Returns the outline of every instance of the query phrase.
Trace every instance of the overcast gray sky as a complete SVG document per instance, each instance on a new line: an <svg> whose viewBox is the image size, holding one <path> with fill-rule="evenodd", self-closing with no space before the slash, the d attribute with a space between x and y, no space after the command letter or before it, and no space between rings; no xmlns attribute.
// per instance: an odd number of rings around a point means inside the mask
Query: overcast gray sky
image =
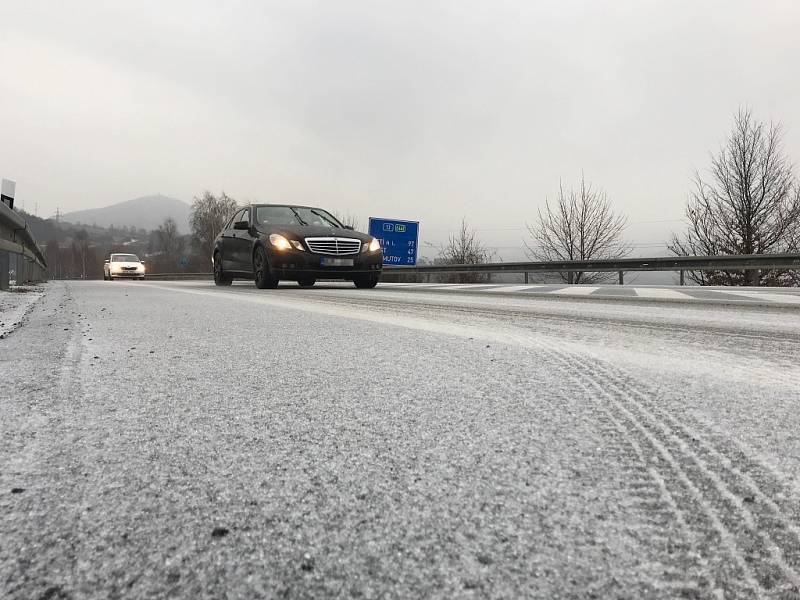
<svg viewBox="0 0 800 600"><path fill-rule="evenodd" d="M0 17L0 175L17 181L17 197L42 215L100 206L158 192L188 201L203 189L224 190L241 201L308 202L344 212L419 220L426 240L439 242L464 214L491 246L521 246L524 224L560 183L577 181L582 170L631 220L627 237L636 243L659 242L676 223L641 223L680 219L694 168L705 169L709 152L719 147L740 104L750 106L758 117L783 121L786 151L800 163L800 1L483 1L197 1L8 1Z"/></svg>

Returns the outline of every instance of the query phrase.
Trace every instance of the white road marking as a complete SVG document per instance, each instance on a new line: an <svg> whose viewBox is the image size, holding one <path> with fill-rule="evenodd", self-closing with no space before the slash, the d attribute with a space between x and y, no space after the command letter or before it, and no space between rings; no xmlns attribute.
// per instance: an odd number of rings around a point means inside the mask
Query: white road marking
<svg viewBox="0 0 800 600"><path fill-rule="evenodd" d="M383 282L379 283L379 287L441 287L449 284L435 283L409 282Z"/></svg>
<svg viewBox="0 0 800 600"><path fill-rule="evenodd" d="M545 286L540 286L529 284L524 285L510 286L505 286L497 288L491 289L482 290L483 292L490 293L511 293L516 292L522 290L533 289L539 287L547 287Z"/></svg>
<svg viewBox="0 0 800 600"><path fill-rule="evenodd" d="M669 299L692 300L692 297L682 292L672 289L666 288L634 287L637 296L644 298Z"/></svg>
<svg viewBox="0 0 800 600"><path fill-rule="evenodd" d="M601 288L593 286L573 286L571 287L566 287L550 292L550 294L567 295L582 296L591 294Z"/></svg>
<svg viewBox="0 0 800 600"><path fill-rule="evenodd" d="M773 293L753 291L745 291L725 290L725 293L740 296L744 298L764 300L771 302L779 302L793 304L800 304L800 295L777 293Z"/></svg>
<svg viewBox="0 0 800 600"><path fill-rule="evenodd" d="M494 287L503 287L503 284L479 283L471 283L469 284L446 284L441 287L444 289L467 289L479 287L493 286Z"/></svg>

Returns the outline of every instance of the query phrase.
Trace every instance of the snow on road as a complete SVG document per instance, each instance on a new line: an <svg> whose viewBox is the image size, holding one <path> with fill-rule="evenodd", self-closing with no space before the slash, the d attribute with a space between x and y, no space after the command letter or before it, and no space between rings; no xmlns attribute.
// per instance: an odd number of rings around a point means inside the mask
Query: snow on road
<svg viewBox="0 0 800 600"><path fill-rule="evenodd" d="M739 288L735 291L725 287L670 286L602 285L528 284L524 285L475 283L471 284L409 283L382 283L380 287L384 290L396 289L436 291L443 293L462 292L485 293L502 295L561 297L589 297L597 299L655 300L686 303L739 304L761 304L767 306L776 306L787 305L792 308L800 304L800 288Z"/></svg>
<svg viewBox="0 0 800 600"><path fill-rule="evenodd" d="M211 597L337 596L452 597L791 597L800 582L800 422L800 311L790 308L608 301L593 295L572 299L386 287L368 291L342 286L262 291L245 284L219 289L205 282L52 283L21 329L0 342L2 434L0 464L0 595L13 598L130 596Z"/></svg>
<svg viewBox="0 0 800 600"><path fill-rule="evenodd" d="M0 291L0 338L4 337L20 326L25 316L33 306L34 303L40 299L43 293L43 288L39 286L18 287L14 286L13 291Z"/></svg>

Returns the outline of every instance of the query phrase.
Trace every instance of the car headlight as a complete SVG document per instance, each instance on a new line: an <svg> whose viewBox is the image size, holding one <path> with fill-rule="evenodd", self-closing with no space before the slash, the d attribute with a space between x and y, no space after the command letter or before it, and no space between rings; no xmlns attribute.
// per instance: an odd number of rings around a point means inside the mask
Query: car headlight
<svg viewBox="0 0 800 600"><path fill-rule="evenodd" d="M380 247L380 242L377 238L373 238L369 243L364 242L364 252L373 252L381 249L381 245Z"/></svg>
<svg viewBox="0 0 800 600"><path fill-rule="evenodd" d="M270 242L277 250L286 250L291 249L292 246L288 240L284 236L277 234L272 234L268 237Z"/></svg>
<svg viewBox="0 0 800 600"><path fill-rule="evenodd" d="M290 242L294 248L300 251L304 251L305 250L301 242L300 242L296 240L290 240Z"/></svg>

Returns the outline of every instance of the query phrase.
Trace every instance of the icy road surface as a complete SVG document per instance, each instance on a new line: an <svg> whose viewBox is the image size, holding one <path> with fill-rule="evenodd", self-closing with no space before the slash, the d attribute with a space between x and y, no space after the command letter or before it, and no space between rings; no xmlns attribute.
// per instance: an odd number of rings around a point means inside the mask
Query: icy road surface
<svg viewBox="0 0 800 600"><path fill-rule="evenodd" d="M716 306L395 290L309 289L256 290L250 283L219 289L206 282L97 282L50 283L19 326L0 341L0 598L276 598L280 597L797 598L800 574L800 309L762 306Z"/></svg>

